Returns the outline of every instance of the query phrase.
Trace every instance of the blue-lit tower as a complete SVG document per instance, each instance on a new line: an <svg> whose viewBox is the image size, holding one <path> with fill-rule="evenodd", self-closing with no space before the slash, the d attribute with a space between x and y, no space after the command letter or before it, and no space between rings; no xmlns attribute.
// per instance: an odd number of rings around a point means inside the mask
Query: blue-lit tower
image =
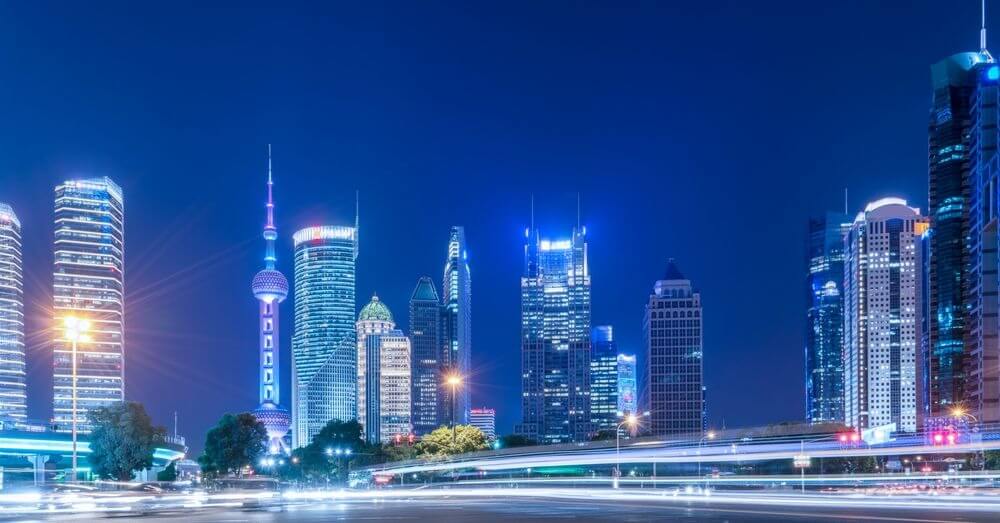
<svg viewBox="0 0 1000 523"><path fill-rule="evenodd" d="M271 163L271 149L268 145L268 164L266 222L263 231L266 246L265 255L265 268L256 274L252 281L252 291L259 304L259 406L253 413L266 429L268 437L267 451L272 454L287 451L287 446L284 439L290 429L291 419L289 412L280 406L279 365L280 356L279 323L279 304L288 296L289 284L284 275L276 269L275 242L278 236L274 220L273 183Z"/></svg>
<svg viewBox="0 0 1000 523"><path fill-rule="evenodd" d="M471 369L471 273L469 267L464 227L460 226L453 226L450 232L448 255L444 271L443 282L442 339L443 345L439 361L443 375L457 373L463 380L461 387L456 390L456 399L452 401L449 387L443 387L439 396L440 401L438 411L441 416L439 425L450 423L452 419L461 424L467 424L471 400L469 377ZM452 416L452 404L457 412Z"/></svg>
<svg viewBox="0 0 1000 523"><path fill-rule="evenodd" d="M614 429L619 421L619 373L618 352L611 325L593 326L591 340L590 380L591 390L591 418L595 431Z"/></svg>

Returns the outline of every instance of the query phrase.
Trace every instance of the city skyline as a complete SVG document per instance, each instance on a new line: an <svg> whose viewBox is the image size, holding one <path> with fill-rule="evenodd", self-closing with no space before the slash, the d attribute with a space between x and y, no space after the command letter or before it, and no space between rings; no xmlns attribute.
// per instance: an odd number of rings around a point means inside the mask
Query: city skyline
<svg viewBox="0 0 1000 523"><path fill-rule="evenodd" d="M245 355L257 336L245 283L259 268L259 216L246 212L261 203L258 179L261 145L274 141L281 152L283 220L287 232L317 223L349 223L352 191L358 187L366 204L366 235L362 237L357 291L361 297L379 289L395 311L403 311L417 276L440 274L440 234L455 222L467 226L476 280L476 365L473 369L477 404L497 406L499 430L510 430L518 407L494 401L517 393L516 279L518 275L519 230L527 220L529 192L551 201L538 218L545 230L565 229L578 191L593 251L594 322L616 324L623 352L640 352L641 334L635 319L645 293L669 254L679 257L712 306L706 334L706 372L712 394L712 423L744 424L802 418L802 293L801 276L800 233L807 216L840 206L843 185L850 188L851 207L895 193L925 208L928 65L952 53L974 48L978 6L960 6L943 26L927 6L917 6L906 31L923 35L920 40L895 29L866 43L866 51L908 48L907 56L879 67L834 59L810 71L837 88L823 86L797 74L798 89L826 102L812 114L795 114L803 138L775 135L786 156L778 167L734 138L760 108L724 101L717 86L703 85L721 105L706 108L705 120L724 127L716 135L699 126L681 133L688 114L678 100L705 100L659 76L637 76L601 61L601 70L631 78L639 91L616 89L610 94L630 117L616 120L605 110L577 120L559 106L526 126L528 136L504 139L473 161L459 154L440 159L435 155L468 150L455 135L431 132L445 147L431 145L426 156L399 145L424 113L407 111L396 128L384 114L375 114L372 126L358 125L357 113L323 126L323 139L304 139L279 112L296 111L294 103L279 98L255 120L240 120L227 104L200 114L177 110L176 117L205 126L222 140L208 147L180 135L152 129L156 146L135 144L127 113L142 110L126 97L117 97L121 110L99 95L91 101L108 119L70 110L88 132L68 134L43 113L36 124L15 108L11 119L20 134L37 144L3 159L4 200L12 203L23 223L30 391L29 414L45 416L45 344L34 339L52 317L41 313L51 281L40 268L50 267L49 236L51 187L82 172L110 175L123 186L136 213L129 215L128 346L143 349L128 353L129 396L147 402L161 421L180 407L181 432L200 434L217 412L242 410L254 402L257 361ZM646 140L658 135L690 148L708 142L747 162L705 157L705 166L662 161ZM758 226L753 241L736 237L724 250L703 239L726 224L720 210L750 203ZM644 25L610 51L612 57L629 56L630 45L647 41L657 53L637 56L629 68L650 70L672 52L670 36L659 37ZM541 89L569 95L574 109L606 97L572 64L559 69L576 81L547 80ZM749 82L744 88L760 94L763 85L789 78L763 64L743 57L731 66ZM891 13L880 8L855 6L833 16L851 28L885 28ZM740 290L756 278L766 278L776 287L765 308L778 320L764 323ZM713 203L702 210L680 202L676 208L634 205L668 183L676 198ZM850 119L876 111L885 119L829 148L822 141L851 127ZM753 408L737 392L768 382L765 400L782 399L774 413ZM738 375L758 358L775 355L777 381ZM484 95L483 80L493 76L464 60L461 69L472 76L471 91ZM583 128L592 117L602 131L553 141L561 127ZM766 261L750 256L729 268L716 261L752 248L771 253ZM799 93L766 109L770 117L788 126L787 105L796 106ZM291 241L288 235L279 240L279 269L291 275ZM232 365L231 379L207 389L201 382L223 365ZM8 88L49 84L43 71L30 71ZM709 54L735 49L739 28L716 46L699 40ZM650 19L671 21L670 15L697 22L699 10L688 14L651 10ZM180 383L175 397L157 397L153 382ZM544 55L534 62L516 47L511 53L531 71L548 62ZM248 123L249 132L218 132L222 121ZM472 117L495 134L498 112ZM90 94L103 82L83 73L81 91ZM877 83L877 90L836 74L843 70ZM829 59L831 34L821 30L818 51ZM127 79L111 69L111 77L145 86L148 79L140 73ZM62 16L56 16L52 28L79 35ZM574 15L570 23L591 27L600 17ZM621 174L624 183L606 189L609 173ZM204 413L182 406L207 397ZM730 184L740 198L714 190L719 183ZM719 15L725 28L733 29L734 12ZM753 188L783 184L780 196ZM250 84L262 95L277 88L274 84ZM852 166L832 151L855 151ZM819 16L812 7L798 6L799 17ZM556 53L562 46L545 40L540 47ZM167 100L168 93L151 89L150 99ZM690 72L704 69L683 61L677 67ZM526 144L540 138L547 155ZM624 253L635 253L628 266L616 261ZM421 103L427 102L421 89L408 90ZM766 42L754 44L761 53L775 50ZM413 162L384 160L374 156L412 158ZM214 310L231 312L240 319L221 318ZM417 86L439 86L421 75ZM470 41L481 53L491 42ZM383 140L374 139L376 128L389 131ZM507 109L522 99L496 101ZM420 216L412 224L393 215ZM457 97L457 105L468 109L469 98ZM837 96L853 88L864 96ZM413 260L396 262L404 253L414 253ZM351 78L350 90L368 80ZM208 44L210 56L225 51ZM379 154L357 145L368 141ZM41 56L41 64L64 59ZM380 97L366 94L362 106ZM653 112L648 123L639 107ZM524 34L545 34L529 26ZM775 327L796 323L785 333ZM735 327L740 338L723 331ZM285 302L287 321L293 304ZM306 118L304 129L318 124Z"/></svg>

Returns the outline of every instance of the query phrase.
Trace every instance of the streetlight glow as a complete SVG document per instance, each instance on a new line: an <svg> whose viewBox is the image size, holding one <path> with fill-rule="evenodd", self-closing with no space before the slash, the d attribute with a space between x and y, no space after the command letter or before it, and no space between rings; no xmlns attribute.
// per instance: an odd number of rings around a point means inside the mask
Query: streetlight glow
<svg viewBox="0 0 1000 523"><path fill-rule="evenodd" d="M71 424L72 450L72 467L73 481L77 481L78 465L78 451L77 446L78 438L77 421L78 415L77 400L78 392L77 385L78 381L77 372L77 358L78 342L87 342L91 339L86 333L91 328L88 320L71 316L66 316L63 321L65 330L64 336L71 344L71 369L72 379L71 383L72 401Z"/></svg>

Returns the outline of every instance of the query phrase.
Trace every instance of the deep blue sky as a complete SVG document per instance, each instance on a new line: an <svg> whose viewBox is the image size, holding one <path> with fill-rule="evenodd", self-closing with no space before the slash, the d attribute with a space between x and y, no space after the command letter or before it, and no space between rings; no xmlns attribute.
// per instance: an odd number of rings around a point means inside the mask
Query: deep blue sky
<svg viewBox="0 0 1000 523"><path fill-rule="evenodd" d="M175 3L27 2L0 4L0 200L14 204L24 226L31 416L50 417L50 347L52 186L67 177L108 174L123 186L126 194L127 396L144 403L165 426L178 409L181 429L199 450L205 430L224 412L253 408L256 401L256 308L248 283L261 263L265 144L274 143L280 267L291 277L291 232L304 225L352 221L354 189L361 190L361 244L358 265L358 308L377 290L406 330L407 300L419 275L430 275L440 284L449 225L465 224L470 248L474 295L474 403L498 408L499 430L508 432L519 415L519 281L530 193L536 194L536 216L545 236L567 235L574 221L575 194L580 192L589 235L595 323L612 323L624 351L640 349L643 303L670 256L704 293L706 372L711 423L731 426L797 419L803 417L804 228L808 215L842 207L842 187L849 186L852 213L869 200L895 193L926 208L926 137L930 62L978 45L978 1L930 2L404 2L361 6L337 2L294 3L281 7L235 2L211 8ZM285 348L292 331L292 303L283 305Z"/></svg>

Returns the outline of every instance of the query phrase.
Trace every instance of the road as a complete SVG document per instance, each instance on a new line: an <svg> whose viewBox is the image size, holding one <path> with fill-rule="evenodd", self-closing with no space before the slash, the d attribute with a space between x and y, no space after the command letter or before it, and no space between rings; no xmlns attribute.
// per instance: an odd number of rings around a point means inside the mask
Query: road
<svg viewBox="0 0 1000 523"><path fill-rule="evenodd" d="M898 501L888 500L886 506L844 506L834 503L789 503L762 500L757 504L745 501L737 503L722 499L700 500L661 498L622 498L517 495L513 497L477 495L453 497L442 493L435 496L414 498L398 497L379 499L300 502L270 509L246 509L230 507L209 507L151 514L149 519L159 522L198 522L375 521L441 523L512 521L527 523L571 520L585 522L612 521L621 522L674 521L703 522L767 522L868 521L929 523L995 521L997 512L956 507L932 509L900 506ZM111 521L127 521L139 518L134 515L90 514L80 513L45 516L38 514L11 520L26 521L92 521L99 518Z"/></svg>

